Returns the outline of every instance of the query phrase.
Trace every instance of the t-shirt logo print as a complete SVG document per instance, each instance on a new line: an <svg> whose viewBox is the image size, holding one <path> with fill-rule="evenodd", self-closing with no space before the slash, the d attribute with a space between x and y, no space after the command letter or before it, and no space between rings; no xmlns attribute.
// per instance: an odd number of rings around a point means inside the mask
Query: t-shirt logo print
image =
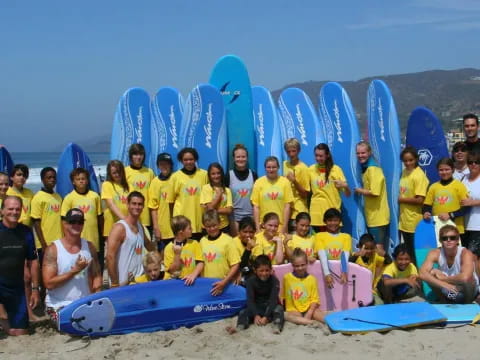
<svg viewBox="0 0 480 360"><path fill-rule="evenodd" d="M84 214L88 213L91 207L90 205L79 205L78 207Z"/></svg>
<svg viewBox="0 0 480 360"><path fill-rule="evenodd" d="M147 183L147 181L135 181L134 183L134 187L137 189L144 189Z"/></svg>
<svg viewBox="0 0 480 360"><path fill-rule="evenodd" d="M58 213L60 210L60 205L58 204L51 204L49 208L50 211L56 213Z"/></svg>

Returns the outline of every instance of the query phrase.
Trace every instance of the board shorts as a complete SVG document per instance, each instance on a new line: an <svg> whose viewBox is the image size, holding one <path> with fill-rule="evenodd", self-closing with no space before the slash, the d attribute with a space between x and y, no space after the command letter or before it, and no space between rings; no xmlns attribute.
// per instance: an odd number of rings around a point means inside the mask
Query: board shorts
<svg viewBox="0 0 480 360"><path fill-rule="evenodd" d="M12 288L4 285L0 283L0 303L4 306L8 316L9 323L11 328L18 329L27 329L29 324L27 304L24 285L23 280L21 286Z"/></svg>
<svg viewBox="0 0 480 360"><path fill-rule="evenodd" d="M467 240L468 244L468 249L472 252L478 257L480 257L480 231L466 231L465 235L466 235Z"/></svg>

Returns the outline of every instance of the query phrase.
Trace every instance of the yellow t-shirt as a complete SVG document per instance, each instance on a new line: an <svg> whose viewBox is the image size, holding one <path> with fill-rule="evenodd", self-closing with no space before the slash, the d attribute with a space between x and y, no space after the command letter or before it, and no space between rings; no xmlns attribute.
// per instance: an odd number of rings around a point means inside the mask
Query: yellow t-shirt
<svg viewBox="0 0 480 360"><path fill-rule="evenodd" d="M162 239L170 239L174 237L171 227L171 219L170 204L173 203L173 190L171 177L167 180L162 180L155 176L150 185L149 192L149 198L148 207L151 209L157 210L157 221L161 233Z"/></svg>
<svg viewBox="0 0 480 360"><path fill-rule="evenodd" d="M416 266L412 263L411 263L407 266L405 270L401 271L398 268L395 263L396 262L393 262L387 266L386 267L383 272L383 276L386 276L390 278L397 279L407 278L412 275L418 275L418 272Z"/></svg>
<svg viewBox="0 0 480 360"><path fill-rule="evenodd" d="M130 285L133 284L141 283L145 283L151 281L147 275L148 274L145 274L135 277L134 281L130 283Z"/></svg>
<svg viewBox="0 0 480 360"><path fill-rule="evenodd" d="M24 187L21 192L12 187L9 187L6 193L7 196L16 196L22 199L22 209L20 218L18 222L30 227L32 226L31 211L31 202L34 196L33 192L29 189Z"/></svg>
<svg viewBox="0 0 480 360"><path fill-rule="evenodd" d="M122 214L127 215L128 211L127 206L127 199L129 191L125 191L123 187L119 185L109 181L105 181L102 185L101 194L101 199L104 200L108 199L112 201ZM104 206L104 221L103 236L107 237L109 235L114 223L119 220L108 207L105 203Z"/></svg>
<svg viewBox="0 0 480 360"><path fill-rule="evenodd" d="M205 184L202 188L200 198L200 204L205 205L211 202L213 199L215 192L210 184ZM230 189L226 187L224 192L222 195L222 199L220 203L219 208L233 207L232 198L232 194ZM220 229L226 228L229 224L229 217L226 215L220 215Z"/></svg>
<svg viewBox="0 0 480 360"><path fill-rule="evenodd" d="M352 239L349 234L345 233L332 234L328 232L322 232L315 234L314 251L317 255L319 250L325 250L327 254L327 260L340 260L340 258L342 251L351 252L352 246Z"/></svg>
<svg viewBox="0 0 480 360"><path fill-rule="evenodd" d="M36 193L31 202L31 219L40 220L40 225L46 244L49 245L54 241L62 237L61 215L60 214L62 201L61 196L57 193L49 193L41 190ZM37 248L41 248L41 244L36 236L35 240Z"/></svg>
<svg viewBox="0 0 480 360"><path fill-rule="evenodd" d="M139 191L145 198L145 205L140 218L141 223L146 226L150 226L151 222L149 210L148 205L148 190L151 182L155 176L153 170L149 168L144 166L140 169L134 169L130 166L126 166L125 171L126 177L131 191Z"/></svg>
<svg viewBox="0 0 480 360"><path fill-rule="evenodd" d="M468 191L463 183L455 179L452 182L445 186L438 182L432 184L428 190L424 203L426 205L432 205L432 215L436 215L443 213L455 212L461 208L460 202L468 197ZM464 216L455 217L454 221L460 234L464 234Z"/></svg>
<svg viewBox="0 0 480 360"><path fill-rule="evenodd" d="M193 240L189 239L184 244L181 251L180 256L182 266L180 274L180 279L192 273L194 270L198 262L203 262L204 260L201 247L198 241ZM167 280L172 278L172 275L168 272L168 268L172 265L175 256L173 248L173 242L171 242L165 247L164 254L164 265L166 270L164 279Z"/></svg>
<svg viewBox="0 0 480 360"><path fill-rule="evenodd" d="M400 198L413 198L416 196L421 196L425 197L426 195L429 182L427 177L420 167L417 167L409 173L404 169L400 180L399 194ZM417 225L422 218L422 205L416 205L401 203L399 205L399 229L405 232L414 233Z"/></svg>
<svg viewBox="0 0 480 360"><path fill-rule="evenodd" d="M233 242L233 239L228 235L223 233L215 240L209 240L206 236L201 239L200 242L201 247L205 264L203 272L203 276L207 278L224 278L229 272L232 266L240 263L240 258Z"/></svg>
<svg viewBox="0 0 480 360"><path fill-rule="evenodd" d="M271 261L273 266L277 264L275 260L276 249L277 243L274 241L270 241L265 238L263 231L256 235L256 244L252 251L252 257L255 258L260 255L267 255ZM283 235L279 235L282 237L282 245L283 243ZM282 249L283 251L283 244Z"/></svg>
<svg viewBox="0 0 480 360"><path fill-rule="evenodd" d="M387 195L385 178L382 169L376 166L369 166L362 176L363 188L370 190L374 196L364 196L364 210L366 221L368 227L375 227L387 225L390 221L390 212L387 200Z"/></svg>
<svg viewBox="0 0 480 360"><path fill-rule="evenodd" d="M245 247L239 237L240 236L237 236L233 238L233 241L234 245L238 252L240 258L240 260L245 250Z"/></svg>
<svg viewBox="0 0 480 360"><path fill-rule="evenodd" d="M287 246L292 250L296 248L298 248L302 249L306 253L308 257L317 257L315 252L314 251L314 237L310 235L306 237L302 237L296 234L294 234L291 240L287 242Z"/></svg>
<svg viewBox="0 0 480 360"><path fill-rule="evenodd" d="M260 220L262 220L265 214L272 212L276 213L280 219L280 224L283 224L284 218L283 213L285 204L289 203L293 203L294 199L290 183L285 177L279 176L275 181L271 181L265 176L263 176L254 183L251 199L252 204L259 207L260 213Z"/></svg>
<svg viewBox="0 0 480 360"><path fill-rule="evenodd" d="M65 216L68 211L73 208L77 208L83 211L85 221L81 237L93 243L98 252L99 246L98 219L98 215L102 215L101 203L100 196L95 192L90 190L85 194L80 194L74 190L66 195L62 203L61 210L61 216Z"/></svg>
<svg viewBox="0 0 480 360"><path fill-rule="evenodd" d="M296 181L307 191L310 191L309 173L308 168L301 160L297 165L291 165L290 161L283 161L283 174L285 177L290 173L294 173ZM295 219L298 213L303 212L308 212L307 202L307 198L301 198L294 184L290 182L294 200L291 215L291 219Z"/></svg>
<svg viewBox="0 0 480 360"><path fill-rule="evenodd" d="M376 288L378 283L381 278L382 274L382 271L378 271L378 275L377 273L377 269L379 269L383 268L385 259L381 256L374 252L373 259L367 263L362 260L364 259L360 256L356 259L355 263L365 268L369 269L372 273L373 277L372 278L373 282L372 285L372 289L375 293L376 292Z"/></svg>
<svg viewBox="0 0 480 360"><path fill-rule="evenodd" d="M298 278L292 273L287 273L284 277L284 292L283 296L285 300L285 308L287 312L291 311L306 312L313 303L320 303L317 285L317 280L312 274L304 278Z"/></svg>
<svg viewBox="0 0 480 360"><path fill-rule="evenodd" d="M173 193L174 203L173 216L182 215L186 216L191 222L192 230L194 233L198 233L202 231L202 216L203 212L200 203L200 195L202 186L208 183L208 176L206 171L202 169L198 169L193 175L187 175L181 170L176 171L172 176Z"/></svg>
<svg viewBox="0 0 480 360"><path fill-rule="evenodd" d="M335 187L333 180L339 180L345 182L346 180L343 171L337 165L333 165L329 175L328 183L326 180L325 168L322 168L317 165L313 165L309 167L309 178L312 195L310 203L310 208L311 224L315 226L324 226L325 224L323 218L325 211L332 207L340 210L341 204L340 190Z"/></svg>

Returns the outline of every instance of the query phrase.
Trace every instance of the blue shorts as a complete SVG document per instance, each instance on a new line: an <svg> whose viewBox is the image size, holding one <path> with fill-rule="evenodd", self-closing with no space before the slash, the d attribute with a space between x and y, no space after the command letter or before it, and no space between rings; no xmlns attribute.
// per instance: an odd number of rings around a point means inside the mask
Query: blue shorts
<svg viewBox="0 0 480 360"><path fill-rule="evenodd" d="M27 304L25 293L24 283L22 282L21 287L10 288L0 283L0 303L4 306L8 316L9 323L11 328L18 329L27 329L29 324Z"/></svg>

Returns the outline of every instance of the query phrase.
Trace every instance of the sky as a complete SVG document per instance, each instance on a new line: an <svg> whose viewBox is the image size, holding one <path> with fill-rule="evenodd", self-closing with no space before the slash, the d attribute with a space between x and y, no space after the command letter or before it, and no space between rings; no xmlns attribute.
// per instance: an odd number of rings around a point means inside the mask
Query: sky
<svg viewBox="0 0 480 360"><path fill-rule="evenodd" d="M356 80L370 76L406 73L435 69L479 68L480 0L385 0L305 1L265 0L220 1L216 0L140 0L24 1L0 0L0 142L11 151L47 151L73 141L109 136L117 101L128 88L138 86L145 88L152 96L160 86L175 86L186 96L195 85L206 82L215 63L222 55L235 54L243 59L248 69L252 85L262 85L274 91L288 84L312 80Z"/></svg>

